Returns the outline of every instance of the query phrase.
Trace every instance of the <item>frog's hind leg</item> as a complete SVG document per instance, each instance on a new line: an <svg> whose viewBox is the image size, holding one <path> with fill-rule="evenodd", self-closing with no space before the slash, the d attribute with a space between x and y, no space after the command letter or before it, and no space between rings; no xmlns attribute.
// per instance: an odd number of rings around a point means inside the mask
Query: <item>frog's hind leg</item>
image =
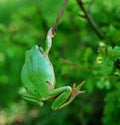
<svg viewBox="0 0 120 125"><path fill-rule="evenodd" d="M19 93L22 97L24 99L32 103L41 107L43 106L43 102L40 100L29 94L25 92L19 92Z"/></svg>
<svg viewBox="0 0 120 125"><path fill-rule="evenodd" d="M61 87L53 90L49 92L48 97L48 98L52 98L55 99L55 100L52 105L52 109L56 110L59 109L60 109L66 106L73 101L73 100L78 94L86 92L82 90L82 92L80 89L85 82L84 80L83 82L76 87L75 84L72 89L70 86Z"/></svg>
<svg viewBox="0 0 120 125"><path fill-rule="evenodd" d="M56 110L60 108L61 106L62 105L66 102L70 95L72 90L71 87L67 86L59 88L58 88L51 91L49 93L48 97L51 98L55 99L55 100L52 105L52 109Z"/></svg>

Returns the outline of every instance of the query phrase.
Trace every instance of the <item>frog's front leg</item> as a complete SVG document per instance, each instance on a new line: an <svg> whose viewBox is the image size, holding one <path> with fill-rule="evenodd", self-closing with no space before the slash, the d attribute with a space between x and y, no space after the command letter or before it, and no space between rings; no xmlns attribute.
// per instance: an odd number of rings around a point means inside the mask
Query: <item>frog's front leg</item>
<svg viewBox="0 0 120 125"><path fill-rule="evenodd" d="M53 90L49 92L48 97L51 98L55 99L55 100L52 105L52 109L56 110L66 106L67 105L72 102L72 101L78 94L86 92L84 91L80 91L81 86L86 82L84 81L79 85L76 87L74 85L72 89L70 86L61 87Z"/></svg>
<svg viewBox="0 0 120 125"><path fill-rule="evenodd" d="M41 107L43 106L43 102L37 98L32 95L28 94L30 93L24 92L19 92L19 93L22 97L24 99L28 101Z"/></svg>

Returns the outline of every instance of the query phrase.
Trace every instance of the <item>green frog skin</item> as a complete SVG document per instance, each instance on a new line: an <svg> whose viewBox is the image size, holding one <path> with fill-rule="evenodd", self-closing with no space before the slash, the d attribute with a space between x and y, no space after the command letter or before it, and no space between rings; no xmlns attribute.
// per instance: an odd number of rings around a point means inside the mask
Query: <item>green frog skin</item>
<svg viewBox="0 0 120 125"><path fill-rule="evenodd" d="M52 64L49 59L48 55L51 47L52 45L52 36L53 38L52 31L52 27L48 32L46 39L46 47L44 51L41 47L40 47L37 45L33 46L31 49L26 51L25 56L25 62L22 69L21 74L21 79L23 84L24 90L20 92L22 98L28 101L38 105L41 106L43 106L43 102L46 100L51 100L53 101L52 105L52 109L55 110L60 109L72 102L72 101L76 96L77 95L81 93L83 93L86 91L80 91L81 86L84 84L84 81L76 87L74 85L72 88L69 86L64 86L59 88L55 88L55 83L56 85L54 70Z"/></svg>

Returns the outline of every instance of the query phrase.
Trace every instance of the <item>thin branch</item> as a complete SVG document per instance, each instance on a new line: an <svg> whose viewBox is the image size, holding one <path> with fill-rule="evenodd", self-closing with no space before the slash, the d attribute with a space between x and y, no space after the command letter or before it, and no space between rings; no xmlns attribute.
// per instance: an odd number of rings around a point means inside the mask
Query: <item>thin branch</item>
<svg viewBox="0 0 120 125"><path fill-rule="evenodd" d="M100 39L103 39L103 37L95 22L94 21L91 16L86 10L83 4L82 0L77 0L79 6L82 10L84 13L86 18L92 27L93 29Z"/></svg>
<svg viewBox="0 0 120 125"><path fill-rule="evenodd" d="M64 1L60 10L58 14L55 22L53 26L52 31L53 37L55 35L55 31L57 28L59 21L63 14L65 8L67 4L68 0L64 0Z"/></svg>

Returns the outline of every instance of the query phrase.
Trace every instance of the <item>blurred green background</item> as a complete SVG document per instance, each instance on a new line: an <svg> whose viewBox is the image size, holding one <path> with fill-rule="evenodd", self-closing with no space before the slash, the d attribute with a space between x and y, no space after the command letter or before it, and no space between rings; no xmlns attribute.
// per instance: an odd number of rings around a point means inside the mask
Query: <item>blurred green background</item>
<svg viewBox="0 0 120 125"><path fill-rule="evenodd" d="M75 81L78 85L81 81L86 80L86 83L83 88L87 92L76 97L70 105L58 111L53 111L51 108L52 101L46 101L42 108L30 104L22 99L18 94L19 90L22 85L20 76L22 67L24 63L25 51L31 48L33 45L38 44L44 47L46 34L50 27L54 24L59 10L64 0L0 0L0 125L120 125L120 118L119 120L120 112L120 1L104 0L82 0L87 11L89 8L90 14L104 38L103 40L100 39L87 20L79 15L84 15L83 11L80 8L76 0L70 0L67 5L65 11L57 29L55 38L53 40L53 45L49 55L54 67L56 78L56 87L64 86L68 85L72 86Z"/></svg>

